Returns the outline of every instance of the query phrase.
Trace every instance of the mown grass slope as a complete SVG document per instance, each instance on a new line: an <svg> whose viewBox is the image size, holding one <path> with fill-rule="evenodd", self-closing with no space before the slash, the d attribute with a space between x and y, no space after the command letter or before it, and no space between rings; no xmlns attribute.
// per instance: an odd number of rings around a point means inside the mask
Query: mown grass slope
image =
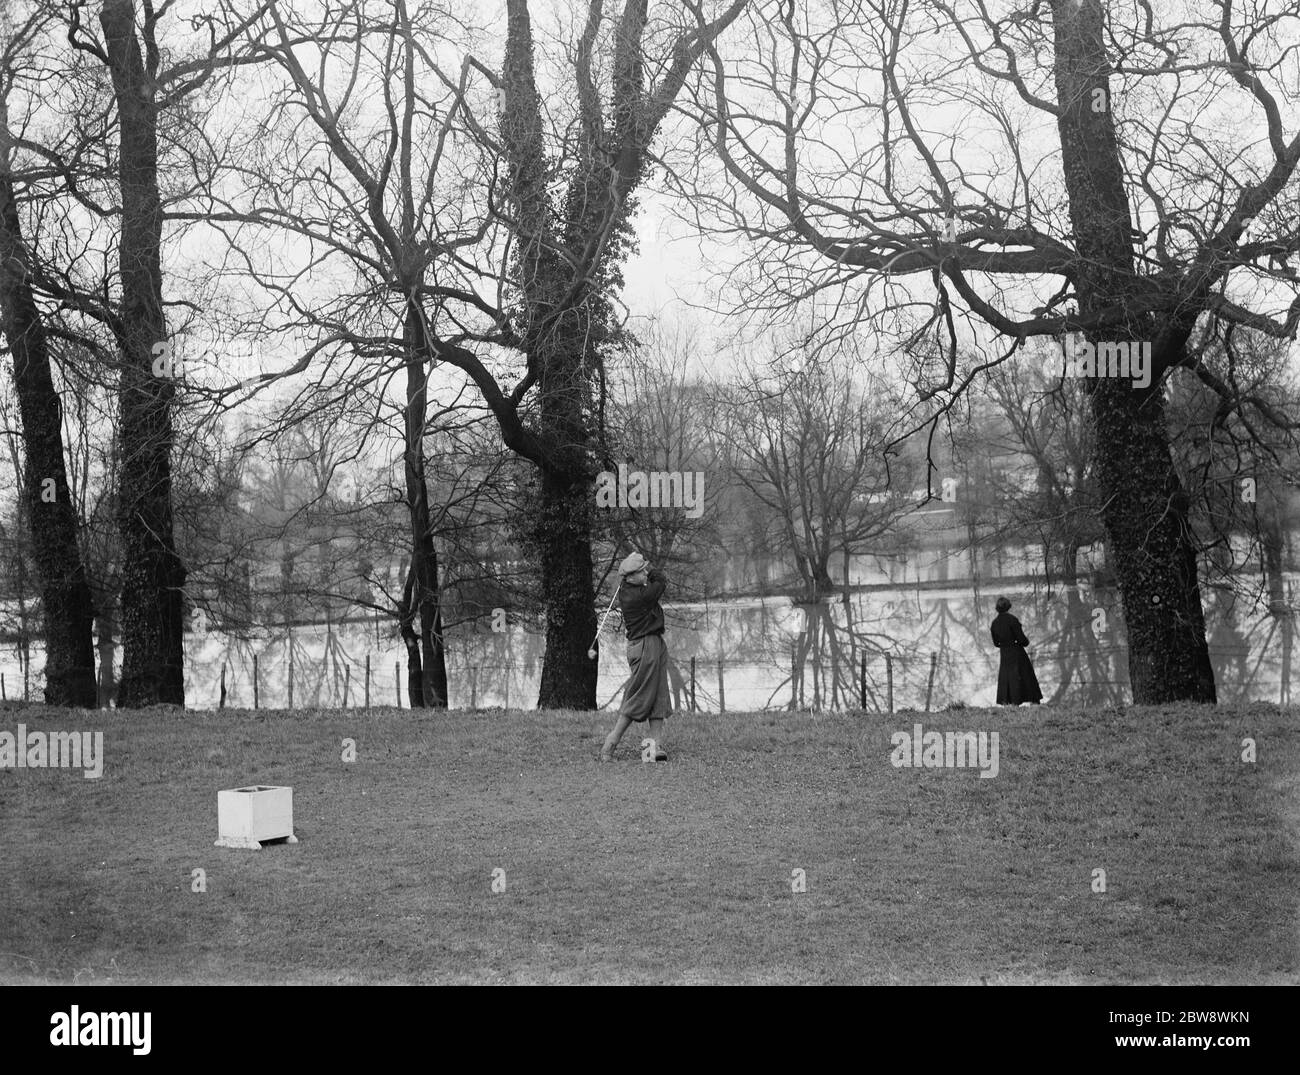
<svg viewBox="0 0 1300 1075"><path fill-rule="evenodd" d="M163 708L130 714L11 708L0 711L0 729L104 730L105 771L97 781L66 770L0 770L0 981L161 982L1275 982L1300 980L1300 746L1295 713L1260 703L1245 707L978 710L893 715L726 714L673 717L666 765L641 765L631 731L614 766L596 762L608 713L190 712ZM216 849L216 791L253 782L293 785L298 845L269 845L259 852ZM896 769L889 763L891 731L925 729L1000 732L1000 772ZM1244 738L1256 740L1258 761L1241 761ZM792 892L792 869L805 870L807 892ZM342 762L343 739L355 739L357 761ZM492 892L493 870L505 870L505 892ZM1106 870L1106 892L1094 892L1094 869ZM203 869L206 891L194 892L194 871Z"/></svg>

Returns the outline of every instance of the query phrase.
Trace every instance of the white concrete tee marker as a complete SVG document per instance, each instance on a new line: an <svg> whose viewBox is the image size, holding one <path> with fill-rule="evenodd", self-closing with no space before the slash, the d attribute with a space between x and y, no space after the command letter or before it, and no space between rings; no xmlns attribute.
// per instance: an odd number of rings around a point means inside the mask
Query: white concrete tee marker
<svg viewBox="0 0 1300 1075"><path fill-rule="evenodd" d="M293 832L292 801L292 788L287 786L255 785L218 791L218 820L219 836L214 846L260 850L262 842L286 838L289 843L299 842Z"/></svg>

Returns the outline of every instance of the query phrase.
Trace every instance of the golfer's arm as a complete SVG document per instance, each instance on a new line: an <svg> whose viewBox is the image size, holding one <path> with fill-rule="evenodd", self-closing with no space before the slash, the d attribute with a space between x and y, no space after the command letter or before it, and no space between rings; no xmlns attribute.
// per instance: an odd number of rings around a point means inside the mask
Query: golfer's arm
<svg viewBox="0 0 1300 1075"><path fill-rule="evenodd" d="M644 599L648 601L655 601L666 591L667 580L665 575L657 569L652 569L647 573L648 581L643 592Z"/></svg>

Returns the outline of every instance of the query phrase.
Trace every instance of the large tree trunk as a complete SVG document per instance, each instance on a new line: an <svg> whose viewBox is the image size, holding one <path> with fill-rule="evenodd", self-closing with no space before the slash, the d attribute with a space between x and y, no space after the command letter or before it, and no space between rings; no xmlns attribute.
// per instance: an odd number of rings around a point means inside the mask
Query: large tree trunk
<svg viewBox="0 0 1300 1075"><path fill-rule="evenodd" d="M547 462L540 467L540 495L537 514L532 521L534 540L539 555L543 598L547 612L546 643L538 702L541 709L595 709L598 665L586 655L596 631L592 536L594 491L589 444L591 438L583 418L590 387L583 370L590 320L585 309L573 310L565 332L555 328L541 348L549 353L541 361L541 425L549 448Z"/></svg>
<svg viewBox="0 0 1300 1075"><path fill-rule="evenodd" d="M566 293L572 281L572 270L558 254L562 246L571 254L581 228L572 221L558 219L547 190L550 180L542 120L542 101L535 83L530 19L526 0L508 0L506 49L503 64L504 93L501 125L510 167L510 185L519 221L515 259L529 321L528 368L537 371L540 413L537 431L544 448L530 460L538 467L540 487L535 511L528 528L538 560L547 625L538 708L595 708L596 664L585 655L596 630L591 552L592 478L582 404L588 389L584 364L591 325L586 302ZM586 181L590 162L583 159L570 183L574 188ZM560 303L572 304L563 319L553 319Z"/></svg>
<svg viewBox="0 0 1300 1075"><path fill-rule="evenodd" d="M547 470L542 473L540 505L534 528L540 559L542 589L547 611L546 647L537 707L544 709L596 709L597 663L586 656L596 629L595 597L592 576L591 514L594 500L590 481L585 474L565 475Z"/></svg>
<svg viewBox="0 0 1300 1075"><path fill-rule="evenodd" d="M648 18L647 0L624 0L606 65L593 63L593 53L607 15L601 2L588 5L584 29L572 55L575 75L572 92L579 108L576 129L564 132L565 156L572 152L573 167L561 205L552 202L555 177L566 165L549 154L542 119L544 111L534 74L533 41L527 0L507 0L500 125L513 215L512 255L521 298L519 323L528 356L528 372L541 383L540 420L534 434L545 447L525 454L541 471L540 513L534 522L547 610L547 638L539 706L595 708L597 666L585 656L597 623L592 580L593 436L587 425L593 375L618 329L611 299L622 283L621 268L632 246L628 212L649 158L649 147L663 119L703 50L741 13L745 0L735 0L715 21L686 31L678 40L654 90L647 90L643 38ZM604 65L610 79L603 106L594 71ZM509 445L515 435L503 425Z"/></svg>
<svg viewBox="0 0 1300 1075"><path fill-rule="evenodd" d="M123 555L121 613L123 666L119 690L119 707L132 708L158 703L184 704L183 653L183 589L187 573L174 548L170 456L173 438L170 409L174 391L170 368L160 377L153 376L154 346L166 342L160 258L162 216L157 177L157 109L154 84L143 64L131 0L104 0L100 15L118 110L120 146L119 173L122 209L119 268L121 278L122 364L119 385L119 444L118 521Z"/></svg>
<svg viewBox="0 0 1300 1075"><path fill-rule="evenodd" d="M11 159L7 115L0 101L0 318L12 357L13 377L19 404L25 460L24 493L33 554L41 578L45 637L45 701L48 705L96 707L95 665L92 635L93 605L77 540L77 523L65 467L60 401L52 381L46 333L30 286L28 253L23 239L10 168Z"/></svg>
<svg viewBox="0 0 1300 1075"><path fill-rule="evenodd" d="M1188 500L1170 454L1158 368L1148 388L1135 388L1128 379L1099 379L1089 384L1096 431L1097 474L1104 501L1103 516L1124 608L1129 646L1130 677L1135 704L1155 704L1185 700L1215 702L1216 696L1199 590L1195 547L1188 520ZM1123 310L1134 279L1133 235L1120 158L1109 106L1109 68L1104 45L1104 9L1099 0L1053 0L1056 86L1061 113L1058 120L1065 181L1078 258L1075 278L1080 317ZM1090 342L1154 340L1162 326L1147 318L1086 335Z"/></svg>
<svg viewBox="0 0 1300 1075"><path fill-rule="evenodd" d="M1168 445L1162 395L1152 392L1144 402L1127 385L1103 384L1093 395L1093 412L1097 430L1098 478L1107 502L1103 513L1124 608L1129 651L1129 673L1135 703L1154 704L1183 700L1216 702L1215 677L1208 653L1195 550L1189 519L1189 501L1174 467Z"/></svg>
<svg viewBox="0 0 1300 1075"><path fill-rule="evenodd" d="M408 304L404 330L407 375L405 419L405 484L411 532L411 573L414 578L413 609L419 616L419 661L411 667L421 669L418 698L412 690L412 707L447 708L447 694L445 654L442 636L437 562L433 539L426 478L424 450L429 352L425 339L422 313L413 300ZM410 677L414 686L416 676L413 670Z"/></svg>
<svg viewBox="0 0 1300 1075"><path fill-rule="evenodd" d="M603 325L592 318L593 299L570 312L562 324L553 326L537 342L540 377L540 417L548 448L546 464L541 467L539 510L532 524L540 559L542 590L547 612L546 644L538 703L540 709L596 709L598 662L586 656L596 631L597 613L594 604L592 529L595 503L589 432L586 417L589 410L590 384L587 371L594 341L602 337ZM538 287L535 296L543 309L553 308L564 278L552 262L549 289Z"/></svg>

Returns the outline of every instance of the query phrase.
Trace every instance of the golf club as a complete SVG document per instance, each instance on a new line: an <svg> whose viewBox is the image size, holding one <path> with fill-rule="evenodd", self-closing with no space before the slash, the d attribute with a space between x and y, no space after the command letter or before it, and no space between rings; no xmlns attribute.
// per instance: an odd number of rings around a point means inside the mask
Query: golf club
<svg viewBox="0 0 1300 1075"><path fill-rule="evenodd" d="M612 609L618 594L619 587L617 584L612 594L610 603L598 622L598 628L595 636L587 654L590 659L594 660L597 656L597 652L595 646L603 629L604 623Z"/></svg>

